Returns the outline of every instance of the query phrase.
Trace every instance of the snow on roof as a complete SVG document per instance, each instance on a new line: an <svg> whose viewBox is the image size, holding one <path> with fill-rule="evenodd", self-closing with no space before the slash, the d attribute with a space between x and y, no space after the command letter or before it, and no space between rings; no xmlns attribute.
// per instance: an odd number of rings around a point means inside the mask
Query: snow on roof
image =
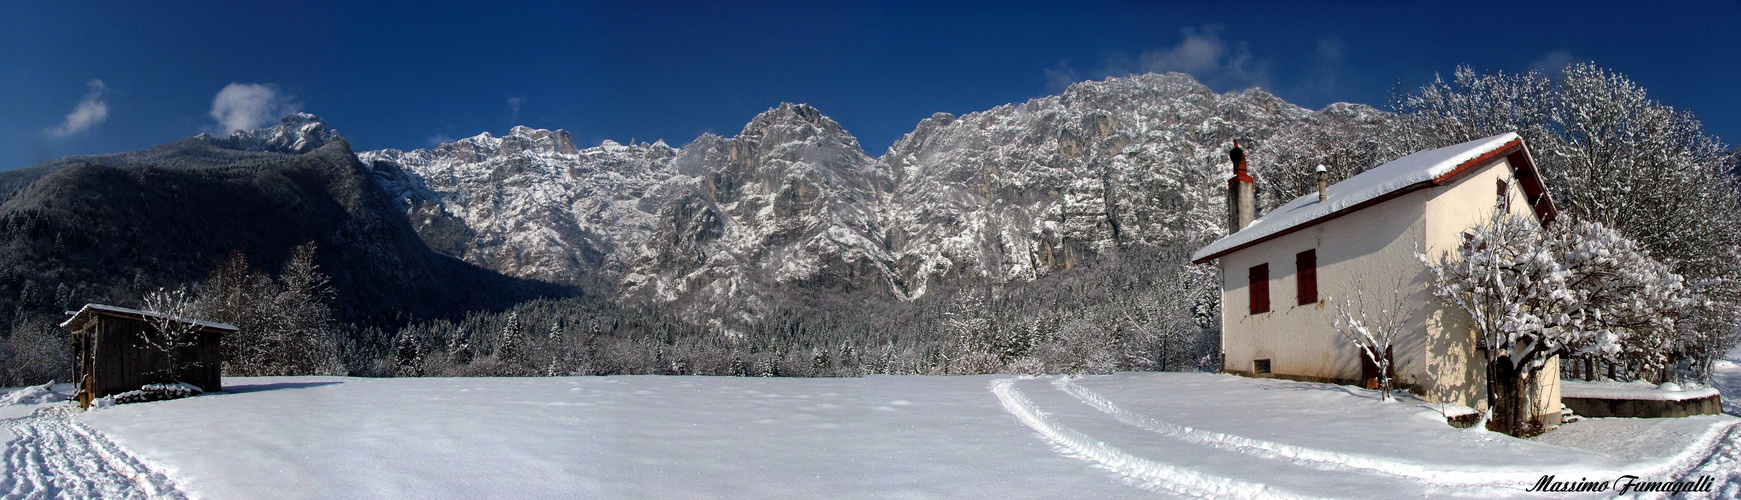
<svg viewBox="0 0 1741 500"><path fill-rule="evenodd" d="M85 305L70 318L60 324L62 328L75 328L82 327L95 313L102 312L127 316L135 316L140 319L149 318L164 318L167 317L156 313L121 307L91 303ZM169 317L168 319L181 322L195 324L205 328L233 331L238 331L237 327L226 324L193 319L177 318Z"/></svg>
<svg viewBox="0 0 1741 500"><path fill-rule="evenodd" d="M1192 258L1196 263L1219 257L1236 249L1276 236L1298 226L1310 225L1340 212L1417 184L1435 181L1488 154L1505 148L1515 141L1522 141L1516 133L1509 132L1442 148L1418 152L1371 169L1327 187L1325 200L1320 202L1316 193L1307 193L1275 209L1242 230L1216 241L1194 253Z"/></svg>

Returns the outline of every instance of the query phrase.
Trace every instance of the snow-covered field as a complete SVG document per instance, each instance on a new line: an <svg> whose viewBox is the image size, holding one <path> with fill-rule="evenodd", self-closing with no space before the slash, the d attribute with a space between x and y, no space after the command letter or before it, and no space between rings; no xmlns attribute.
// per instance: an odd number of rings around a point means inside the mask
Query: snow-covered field
<svg viewBox="0 0 1741 500"><path fill-rule="evenodd" d="M1367 391L1341 386L1187 373L1125 373L1077 378L988 376L831 379L660 377L385 379L307 377L226 379L227 393L79 412L61 403L0 405L0 439L7 447L0 468L0 495L9 498L89 497L300 498L542 498L839 497L926 498L1333 497L1371 498L1520 496L1545 473L1563 480L1606 480L1627 473L1650 481L1713 475L1721 497L1741 494L1741 420L1729 415L1673 419L1586 419L1530 441L1448 427L1435 406L1416 401L1379 402ZM1741 368L1729 363L1724 373L1730 383L1741 377Z"/></svg>

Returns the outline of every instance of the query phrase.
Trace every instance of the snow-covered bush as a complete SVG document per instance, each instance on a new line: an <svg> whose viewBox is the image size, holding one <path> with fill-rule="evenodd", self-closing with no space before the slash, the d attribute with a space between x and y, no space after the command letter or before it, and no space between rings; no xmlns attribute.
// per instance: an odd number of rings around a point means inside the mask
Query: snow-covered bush
<svg viewBox="0 0 1741 500"><path fill-rule="evenodd" d="M16 386L40 383L56 379L65 380L71 377L71 357L69 349L71 343L68 333L45 316L32 314L23 316L14 321L8 332L4 325L0 325L0 386Z"/></svg>

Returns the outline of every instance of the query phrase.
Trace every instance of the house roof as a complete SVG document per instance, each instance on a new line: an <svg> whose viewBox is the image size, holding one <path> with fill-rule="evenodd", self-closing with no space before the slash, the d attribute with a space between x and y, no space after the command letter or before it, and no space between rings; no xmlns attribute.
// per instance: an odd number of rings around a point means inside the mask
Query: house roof
<svg viewBox="0 0 1741 500"><path fill-rule="evenodd" d="M1317 193L1308 193L1277 208L1240 231L1216 241L1193 253L1193 263L1203 263L1242 249L1381 203L1419 189L1446 185L1501 158L1510 159L1527 200L1539 219L1545 223L1557 216L1557 212L1520 137L1513 131L1446 147L1418 152L1376 167L1327 187L1325 200L1319 202Z"/></svg>
<svg viewBox="0 0 1741 500"><path fill-rule="evenodd" d="M178 322L194 324L206 329L235 332L238 328L228 324L189 319L168 317L155 313L120 307L100 304L87 304L60 325L64 329L79 330L98 315L104 315L115 316L144 321L148 318L166 318Z"/></svg>

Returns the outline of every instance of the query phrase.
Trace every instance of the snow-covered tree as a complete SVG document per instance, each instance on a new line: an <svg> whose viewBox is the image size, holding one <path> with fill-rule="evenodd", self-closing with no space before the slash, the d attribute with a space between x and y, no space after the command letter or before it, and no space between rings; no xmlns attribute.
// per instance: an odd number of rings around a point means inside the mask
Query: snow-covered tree
<svg viewBox="0 0 1741 500"><path fill-rule="evenodd" d="M1389 296L1368 297L1364 280L1357 280L1352 296L1328 297L1336 306L1337 314L1331 325L1345 338L1356 346L1365 360L1377 367L1378 390L1382 399L1389 400L1394 387L1391 377L1393 370L1391 353L1394 342L1404 331L1410 318L1418 309L1407 300L1402 291L1406 288L1399 281Z"/></svg>
<svg viewBox="0 0 1741 500"><path fill-rule="evenodd" d="M1562 214L1605 226L1634 241L1695 289L1700 310L1697 328L1682 324L1681 350L1655 350L1713 360L1722 344L1733 345L1725 333L1736 330L1735 316L1720 312L1741 308L1741 271L1736 254L1741 245L1741 180L1734 167L1735 153L1704 131L1695 116L1651 100L1643 88L1624 76L1588 63L1570 65L1555 78L1542 74L1482 74L1460 67L1450 80L1438 80L1397 101L1404 128L1397 140L1409 143L1412 150L1435 147L1514 130L1523 136ZM1649 364L1686 365L1689 359L1645 361ZM1688 344L1689 336L1704 339Z"/></svg>
<svg viewBox="0 0 1741 500"><path fill-rule="evenodd" d="M195 302L186 289L179 287L175 289L160 288L146 295L143 306L144 311L151 314L146 315L145 319L150 328L139 331L139 339L142 345L160 353L166 361L165 367L152 373L162 383L176 383L182 371L187 368L200 366L201 362L184 359L185 350L194 346L202 326L192 321L197 311Z"/></svg>
<svg viewBox="0 0 1741 500"><path fill-rule="evenodd" d="M523 327L520 321L518 311L512 311L509 316L500 334L495 354L498 360L507 363L513 363L519 360Z"/></svg>
<svg viewBox="0 0 1741 500"><path fill-rule="evenodd" d="M337 295L316 262L317 248L310 242L295 247L277 277L252 269L242 253L233 254L198 287L197 309L203 317L237 326L238 331L223 338L225 356L224 373L231 376L288 375L334 375L346 372L340 360L340 333L331 307Z"/></svg>
<svg viewBox="0 0 1741 500"><path fill-rule="evenodd" d="M395 376L421 376L423 372L423 355L421 343L416 336L406 332L401 332L396 338L395 343L393 368Z"/></svg>
<svg viewBox="0 0 1741 500"><path fill-rule="evenodd" d="M1679 364L1685 366L1680 375L1706 383L1710 382L1716 362L1723 359L1726 354L1741 342L1741 305L1741 301L1733 297L1721 297L1723 293L1734 288L1720 280L1741 279L1741 273L1736 273L1737 278L1716 278L1694 282L1689 288L1688 306L1683 311L1680 323L1679 351L1685 354Z"/></svg>
<svg viewBox="0 0 1741 500"><path fill-rule="evenodd" d="M545 376L557 376L567 374L570 352L570 347L566 344L561 322L553 322L547 335L545 351L548 355L549 359L545 369Z"/></svg>
<svg viewBox="0 0 1741 500"><path fill-rule="evenodd" d="M1567 286L1575 301L1570 313L1581 319L1579 331L1566 337L1566 349L1572 354L1622 364L1626 378L1636 378L1644 374L1663 374L1681 353L1681 330L1676 326L1682 310L1691 305L1682 277L1670 271L1669 266L1655 259L1639 243L1600 223L1561 219L1547 234L1543 244L1568 277Z"/></svg>
<svg viewBox="0 0 1741 500"><path fill-rule="evenodd" d="M1549 358L1563 354L1620 365L1625 378L1665 374L1686 350L1686 331L1676 325L1681 313L1693 304L1681 277L1653 257L1641 244L1600 223L1563 218L1546 231L1532 218L1496 210L1487 222L1467 232L1463 244L1435 260L1421 254L1433 277L1430 290L1443 301L1467 313L1488 358L1489 398L1499 427L1511 433L1520 430L1527 413L1519 406L1521 383L1529 381Z"/></svg>
<svg viewBox="0 0 1741 500"><path fill-rule="evenodd" d="M17 386L38 384L58 380L66 380L70 376L71 360L70 352L66 348L71 342L66 331L58 326L53 316L31 314L21 316L11 322L9 334L0 329L0 386Z"/></svg>
<svg viewBox="0 0 1741 500"><path fill-rule="evenodd" d="M328 277L320 271L316 261L317 249L312 241L295 247L281 274L282 292L274 299L275 311L280 319L278 327L278 364L285 375L298 374L338 375L343 373L343 367L339 363L339 344L330 305L336 294L330 286Z"/></svg>
<svg viewBox="0 0 1741 500"><path fill-rule="evenodd" d="M1569 273L1562 268L1543 242L1545 238L1540 224L1531 218L1495 210L1489 220L1465 233L1465 240L1454 250L1434 258L1418 253L1431 275L1429 290L1443 302L1467 314L1470 326L1486 359L1489 410L1494 414L1489 427L1512 434L1523 434L1530 412L1525 406L1527 385L1551 357L1563 351L1568 343L1592 345L1596 349L1608 348L1597 342L1614 340L1580 337L1582 314L1576 314L1576 295L1568 288Z"/></svg>

